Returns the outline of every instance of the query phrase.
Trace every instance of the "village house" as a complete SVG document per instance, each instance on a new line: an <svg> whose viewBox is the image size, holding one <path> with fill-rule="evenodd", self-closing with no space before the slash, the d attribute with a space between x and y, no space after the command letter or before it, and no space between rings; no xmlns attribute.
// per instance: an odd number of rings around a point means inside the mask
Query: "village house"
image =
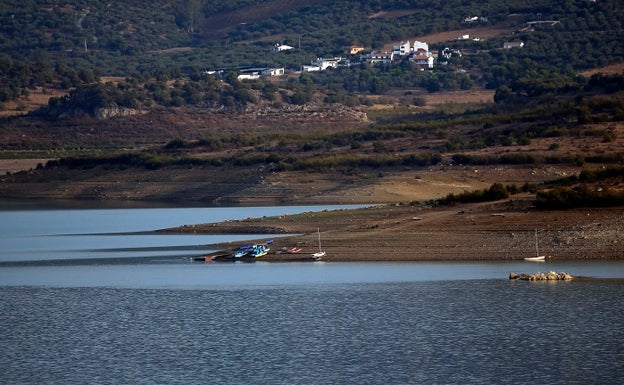
<svg viewBox="0 0 624 385"><path fill-rule="evenodd" d="M424 42L414 41L413 44L407 41L394 46L392 52L386 51L373 51L367 56L366 61L372 64L388 64L398 60L409 60L409 62L422 69L430 69L434 67L435 57L429 50L428 44Z"/></svg>
<svg viewBox="0 0 624 385"><path fill-rule="evenodd" d="M465 18L464 22L471 24L469 23L481 22L485 23L489 20L485 17L479 16L469 16Z"/></svg>
<svg viewBox="0 0 624 385"><path fill-rule="evenodd" d="M421 52L429 52L429 48L427 43L418 41L414 41L413 44L408 41L404 42L401 42L399 45L393 46L393 52L392 50L393 55L398 56L407 56L414 53Z"/></svg>
<svg viewBox="0 0 624 385"><path fill-rule="evenodd" d="M310 63L312 65L302 65L302 72L307 72L322 71L328 68L337 68L343 59L339 57L332 58L318 58Z"/></svg>
<svg viewBox="0 0 624 385"><path fill-rule="evenodd" d="M262 76L273 77L277 76L281 76L285 74L285 70L282 66L282 68L267 68L262 70L261 73Z"/></svg>
<svg viewBox="0 0 624 385"><path fill-rule="evenodd" d="M275 45L272 49L272 51L277 52L278 52L295 49L294 48L294 47L287 45L281 44L277 43L279 44L275 44Z"/></svg>
<svg viewBox="0 0 624 385"><path fill-rule="evenodd" d="M262 76L270 77L273 76L281 76L285 74L284 68L244 68L239 70L239 74L236 78L239 80L251 80L258 79Z"/></svg>
<svg viewBox="0 0 624 385"><path fill-rule="evenodd" d="M349 50L349 54L352 55L354 55L360 52L365 50L365 47L361 46L351 46Z"/></svg>
<svg viewBox="0 0 624 385"><path fill-rule="evenodd" d="M247 73L242 73L237 76L237 79L240 80L253 80L258 79L260 78L260 74L256 72L251 72Z"/></svg>
<svg viewBox="0 0 624 385"><path fill-rule="evenodd" d="M414 42L412 46L412 51L415 52L421 51L421 50L425 52L429 52L429 47L427 43L418 41L414 41Z"/></svg>
<svg viewBox="0 0 624 385"><path fill-rule="evenodd" d="M321 71L321 69L319 66L313 65L302 65L301 70L303 72L312 72Z"/></svg>
<svg viewBox="0 0 624 385"><path fill-rule="evenodd" d="M429 50L428 44L423 42L414 41L412 45L408 40L393 47L393 51L373 51L365 57L366 61L372 64L388 64L398 60L403 60L408 61L421 69L430 69L434 67L435 57ZM321 57L311 61L310 65L301 65L301 72L310 72L323 71L329 68L337 68L340 66L349 66L350 62L340 57L326 58ZM238 68L239 74L237 78L240 80L251 80L260 78L262 76L268 77L281 76L285 74L285 68ZM286 45L276 44L272 49L277 52L294 48ZM350 53L355 54L360 52L366 48L359 46L351 46ZM217 73L214 71L204 71L209 74ZM221 76L224 70L219 70Z"/></svg>
<svg viewBox="0 0 624 385"><path fill-rule="evenodd" d="M524 43L520 41L516 41L512 42L504 42L503 47L505 49L520 48L524 47Z"/></svg>
<svg viewBox="0 0 624 385"><path fill-rule="evenodd" d="M332 58L318 58L310 64L315 65L316 65L322 69L320 70L324 70L331 67L332 68L337 68L339 64L342 60L343 59L339 57L336 57Z"/></svg>
<svg viewBox="0 0 624 385"><path fill-rule="evenodd" d="M434 59L433 55L429 54L415 54L411 56L410 55L409 61L422 69L432 69L434 66Z"/></svg>
<svg viewBox="0 0 624 385"><path fill-rule="evenodd" d="M388 51L373 51L367 56L367 61L371 63L372 64L388 64L392 62L393 60L393 53Z"/></svg>
<svg viewBox="0 0 624 385"><path fill-rule="evenodd" d="M394 46L393 49L392 54L396 56L405 56L409 55L412 51L411 46L409 41L405 42L402 42L398 45Z"/></svg>

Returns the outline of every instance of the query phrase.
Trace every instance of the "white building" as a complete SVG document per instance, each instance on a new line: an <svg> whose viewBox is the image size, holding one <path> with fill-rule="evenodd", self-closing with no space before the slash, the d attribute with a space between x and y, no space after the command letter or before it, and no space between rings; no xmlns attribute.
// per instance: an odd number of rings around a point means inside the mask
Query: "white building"
<svg viewBox="0 0 624 385"><path fill-rule="evenodd" d="M414 41L413 45L412 46L412 52L416 52L420 50L422 50L426 52L429 52L429 48L427 43L418 41Z"/></svg>
<svg viewBox="0 0 624 385"><path fill-rule="evenodd" d="M302 65L301 71L304 72L312 72L321 71L321 69L319 66L313 65Z"/></svg>
<svg viewBox="0 0 624 385"><path fill-rule="evenodd" d="M279 52L283 51L290 50L294 49L294 47L282 44L277 44L271 49L275 52Z"/></svg>
<svg viewBox="0 0 624 385"><path fill-rule="evenodd" d="M410 43L411 42L407 41L406 42L402 42L398 45L393 47L393 55L403 56L407 56L408 55L412 52L412 48Z"/></svg>
<svg viewBox="0 0 624 385"><path fill-rule="evenodd" d="M513 42L504 42L503 47L505 49L520 48L524 47L524 43L520 41L517 41Z"/></svg>
<svg viewBox="0 0 624 385"><path fill-rule="evenodd" d="M409 60L414 64L423 69L432 69L434 66L434 57L431 55L418 55L414 54L416 55L411 56Z"/></svg>
<svg viewBox="0 0 624 385"><path fill-rule="evenodd" d="M393 60L393 53L388 51L372 51L368 57L368 61L373 64L388 64L392 62Z"/></svg>
<svg viewBox="0 0 624 385"><path fill-rule="evenodd" d="M259 73L242 73L237 76L238 81L239 80L253 80L261 78Z"/></svg>
<svg viewBox="0 0 624 385"><path fill-rule="evenodd" d="M322 58L318 58L314 61L310 62L312 66L317 66L322 70L324 70L331 67L332 68L337 68L339 64L342 60L343 59L339 57L336 57L332 58L328 58L330 59Z"/></svg>
<svg viewBox="0 0 624 385"><path fill-rule="evenodd" d="M264 76L274 77L275 76L281 76L285 74L285 69L283 68L266 68L261 71L261 75Z"/></svg>

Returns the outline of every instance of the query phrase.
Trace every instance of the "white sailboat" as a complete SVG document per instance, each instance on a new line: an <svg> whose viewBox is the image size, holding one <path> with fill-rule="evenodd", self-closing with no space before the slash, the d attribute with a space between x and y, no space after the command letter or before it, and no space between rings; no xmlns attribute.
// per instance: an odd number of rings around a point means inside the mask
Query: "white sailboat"
<svg viewBox="0 0 624 385"><path fill-rule="evenodd" d="M540 255L539 253L538 238L538 233L536 228L535 233L535 256L527 257L524 258L525 261L541 262L545 262L546 256L544 255Z"/></svg>
<svg viewBox="0 0 624 385"><path fill-rule="evenodd" d="M322 250L320 234L320 228L317 228L318 240L319 247L319 251L317 252L312 254L312 258L316 260L319 260L326 255L326 252Z"/></svg>

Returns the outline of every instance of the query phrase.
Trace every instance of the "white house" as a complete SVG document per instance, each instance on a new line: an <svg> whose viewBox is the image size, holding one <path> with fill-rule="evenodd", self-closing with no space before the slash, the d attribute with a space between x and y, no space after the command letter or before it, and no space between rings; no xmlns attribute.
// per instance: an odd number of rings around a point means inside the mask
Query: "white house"
<svg viewBox="0 0 624 385"><path fill-rule="evenodd" d="M240 80L252 80L260 78L262 76L270 77L273 76L280 76L285 74L284 68L278 68L256 67L252 67L248 68L243 68L239 69L240 74L236 77Z"/></svg>
<svg viewBox="0 0 624 385"><path fill-rule="evenodd" d="M312 72L321 71L321 67L314 65L302 65L301 71L304 72Z"/></svg>
<svg viewBox="0 0 624 385"><path fill-rule="evenodd" d="M467 23L482 22L486 22L488 21L487 17L479 16L469 16L465 18L464 22Z"/></svg>
<svg viewBox="0 0 624 385"><path fill-rule="evenodd" d="M512 42L504 42L503 47L505 49L520 48L524 47L524 43L520 41L516 41Z"/></svg>
<svg viewBox="0 0 624 385"><path fill-rule="evenodd" d="M411 45L409 41L405 41L407 42L402 42L398 45L393 47L393 55L404 56L405 56L409 55L412 50Z"/></svg>
<svg viewBox="0 0 624 385"><path fill-rule="evenodd" d="M275 52L279 52L294 49L294 47L287 45L281 44L277 44L271 49Z"/></svg>
<svg viewBox="0 0 624 385"><path fill-rule="evenodd" d="M339 63L342 61L342 58L338 57L328 59L324 58L318 58L314 61L310 62L312 66L316 66L320 68L320 70L324 70L331 67L332 68L337 68Z"/></svg>
<svg viewBox="0 0 624 385"><path fill-rule="evenodd" d="M387 64L392 62L393 57L393 53L388 51L372 51L368 57L368 61L373 64Z"/></svg>
<svg viewBox="0 0 624 385"><path fill-rule="evenodd" d="M264 76L274 77L275 76L281 76L285 74L285 69L283 68L266 68L261 71L261 75Z"/></svg>
<svg viewBox="0 0 624 385"><path fill-rule="evenodd" d="M420 50L424 50L425 52L429 52L429 48L427 43L418 41L414 41L413 45L412 46L412 51L415 52L419 51Z"/></svg>
<svg viewBox="0 0 624 385"><path fill-rule="evenodd" d="M411 56L409 60L414 64L423 69L428 68L426 69L430 69L434 67L434 57L431 55L416 54L412 56Z"/></svg>
<svg viewBox="0 0 624 385"><path fill-rule="evenodd" d="M258 73L242 73L237 76L238 81L239 80L252 80L260 78L260 74Z"/></svg>

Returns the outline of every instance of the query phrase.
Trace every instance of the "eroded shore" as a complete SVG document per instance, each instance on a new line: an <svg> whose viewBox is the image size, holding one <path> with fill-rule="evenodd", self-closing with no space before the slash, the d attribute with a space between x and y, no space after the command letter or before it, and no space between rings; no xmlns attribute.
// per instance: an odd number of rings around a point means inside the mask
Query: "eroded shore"
<svg viewBox="0 0 624 385"><path fill-rule="evenodd" d="M309 259L310 254L318 251L317 229L320 230L323 250L327 252L326 261L499 261L520 260L535 253L535 229L538 233L540 253L548 255L553 260L583 259L588 260L619 259L624 257L624 208L596 209L580 209L560 211L541 211L532 209L530 199L513 199L505 201L439 208L430 208L407 205L382 205L359 209L313 212L275 217L255 218L217 223L188 225L163 231L202 233L227 233L250 234L250 242L266 240L253 238L253 234L295 234L274 238L270 253L262 258L270 261ZM237 244L216 245L225 252L237 246ZM294 254L286 252L291 247L301 248L301 252Z"/></svg>

